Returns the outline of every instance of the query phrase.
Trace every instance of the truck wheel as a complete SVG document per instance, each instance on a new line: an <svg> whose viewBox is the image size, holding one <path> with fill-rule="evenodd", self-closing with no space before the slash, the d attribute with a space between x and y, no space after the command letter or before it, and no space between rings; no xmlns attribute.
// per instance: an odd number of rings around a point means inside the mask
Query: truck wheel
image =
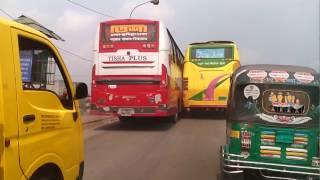
<svg viewBox="0 0 320 180"><path fill-rule="evenodd" d="M39 169L31 176L30 180L62 180L64 179L61 172L57 167L50 164L51 165L46 165Z"/></svg>
<svg viewBox="0 0 320 180"><path fill-rule="evenodd" d="M49 177L44 176L42 177L38 177L30 179L31 180L63 180L61 178L57 177L51 177L53 176Z"/></svg>

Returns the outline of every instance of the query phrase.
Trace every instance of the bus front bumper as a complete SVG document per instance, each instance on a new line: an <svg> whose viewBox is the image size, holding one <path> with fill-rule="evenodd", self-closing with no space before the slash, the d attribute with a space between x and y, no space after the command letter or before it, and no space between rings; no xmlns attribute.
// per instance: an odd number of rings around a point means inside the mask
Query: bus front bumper
<svg viewBox="0 0 320 180"><path fill-rule="evenodd" d="M112 106L101 108L96 108L98 107L91 108L91 114L112 114L122 116L142 117L163 117L172 116L177 112L177 108L169 107L162 105L158 105L160 106L153 106L133 107L130 106L126 107ZM125 109L129 110L128 109L132 111L132 113L124 115L120 112Z"/></svg>
<svg viewBox="0 0 320 180"><path fill-rule="evenodd" d="M184 108L197 109L226 109L227 107L227 101L200 101L188 100L184 100Z"/></svg>
<svg viewBox="0 0 320 180"><path fill-rule="evenodd" d="M229 177L235 175L243 174L245 170L259 172L260 175L265 178L276 179L274 178L282 179L293 180L298 178L291 178L294 177L298 177L303 176L315 178L315 177L320 178L320 167L308 166L293 165L287 164L271 163L255 161L246 160L243 156L237 154L233 154L225 152L224 148L221 148L221 169L223 174Z"/></svg>

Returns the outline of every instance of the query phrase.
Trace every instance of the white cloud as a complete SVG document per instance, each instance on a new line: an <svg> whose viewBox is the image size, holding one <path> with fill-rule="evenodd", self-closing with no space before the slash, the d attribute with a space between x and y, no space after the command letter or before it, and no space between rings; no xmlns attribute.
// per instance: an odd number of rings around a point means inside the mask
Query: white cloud
<svg viewBox="0 0 320 180"><path fill-rule="evenodd" d="M91 29L92 26L96 26L97 24L98 19L97 16L93 15L87 15L81 14L78 12L70 9L66 9L63 14L63 15L58 18L57 23L57 27L59 31L67 33L76 33L80 31L85 31L89 29Z"/></svg>
<svg viewBox="0 0 320 180"><path fill-rule="evenodd" d="M240 58L240 62L242 65L249 64L266 64L266 62L260 62L258 61L262 59L262 57L261 53L259 53L256 49L246 48L240 46L239 48L238 46L239 50Z"/></svg>

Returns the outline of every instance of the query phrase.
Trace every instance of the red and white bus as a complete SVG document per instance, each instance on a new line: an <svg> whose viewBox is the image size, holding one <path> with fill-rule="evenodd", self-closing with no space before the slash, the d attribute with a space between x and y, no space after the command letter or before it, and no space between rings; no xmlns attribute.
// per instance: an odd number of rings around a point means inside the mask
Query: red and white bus
<svg viewBox="0 0 320 180"><path fill-rule="evenodd" d="M169 117L174 121L178 120L178 115L181 110L182 100L182 77L183 55L169 31L161 21L157 21L140 19L123 19L119 20L106 21L99 24L97 35L93 69L92 74L91 113L111 113L119 115L119 120L127 120L131 117Z"/></svg>

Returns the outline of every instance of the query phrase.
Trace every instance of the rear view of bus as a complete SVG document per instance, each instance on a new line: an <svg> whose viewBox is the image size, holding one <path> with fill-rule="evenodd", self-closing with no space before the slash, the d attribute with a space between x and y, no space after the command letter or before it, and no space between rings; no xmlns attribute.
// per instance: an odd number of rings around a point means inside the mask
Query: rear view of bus
<svg viewBox="0 0 320 180"><path fill-rule="evenodd" d="M126 120L130 117L152 117L159 116L177 118L182 91L182 68L183 56L172 37L170 33L160 21L156 21L136 19L125 19L121 20L117 20L102 22L98 29L96 44L95 60L92 73L92 96L91 105L92 113L111 113L118 114L121 120Z"/></svg>
<svg viewBox="0 0 320 180"><path fill-rule="evenodd" d="M230 84L230 77L233 73L240 65L239 56L236 44L230 41L208 41L210 42L198 43L193 43L188 46L186 52L183 76L184 90L184 107L187 112L193 109L220 109L224 110L227 106L228 95Z"/></svg>

